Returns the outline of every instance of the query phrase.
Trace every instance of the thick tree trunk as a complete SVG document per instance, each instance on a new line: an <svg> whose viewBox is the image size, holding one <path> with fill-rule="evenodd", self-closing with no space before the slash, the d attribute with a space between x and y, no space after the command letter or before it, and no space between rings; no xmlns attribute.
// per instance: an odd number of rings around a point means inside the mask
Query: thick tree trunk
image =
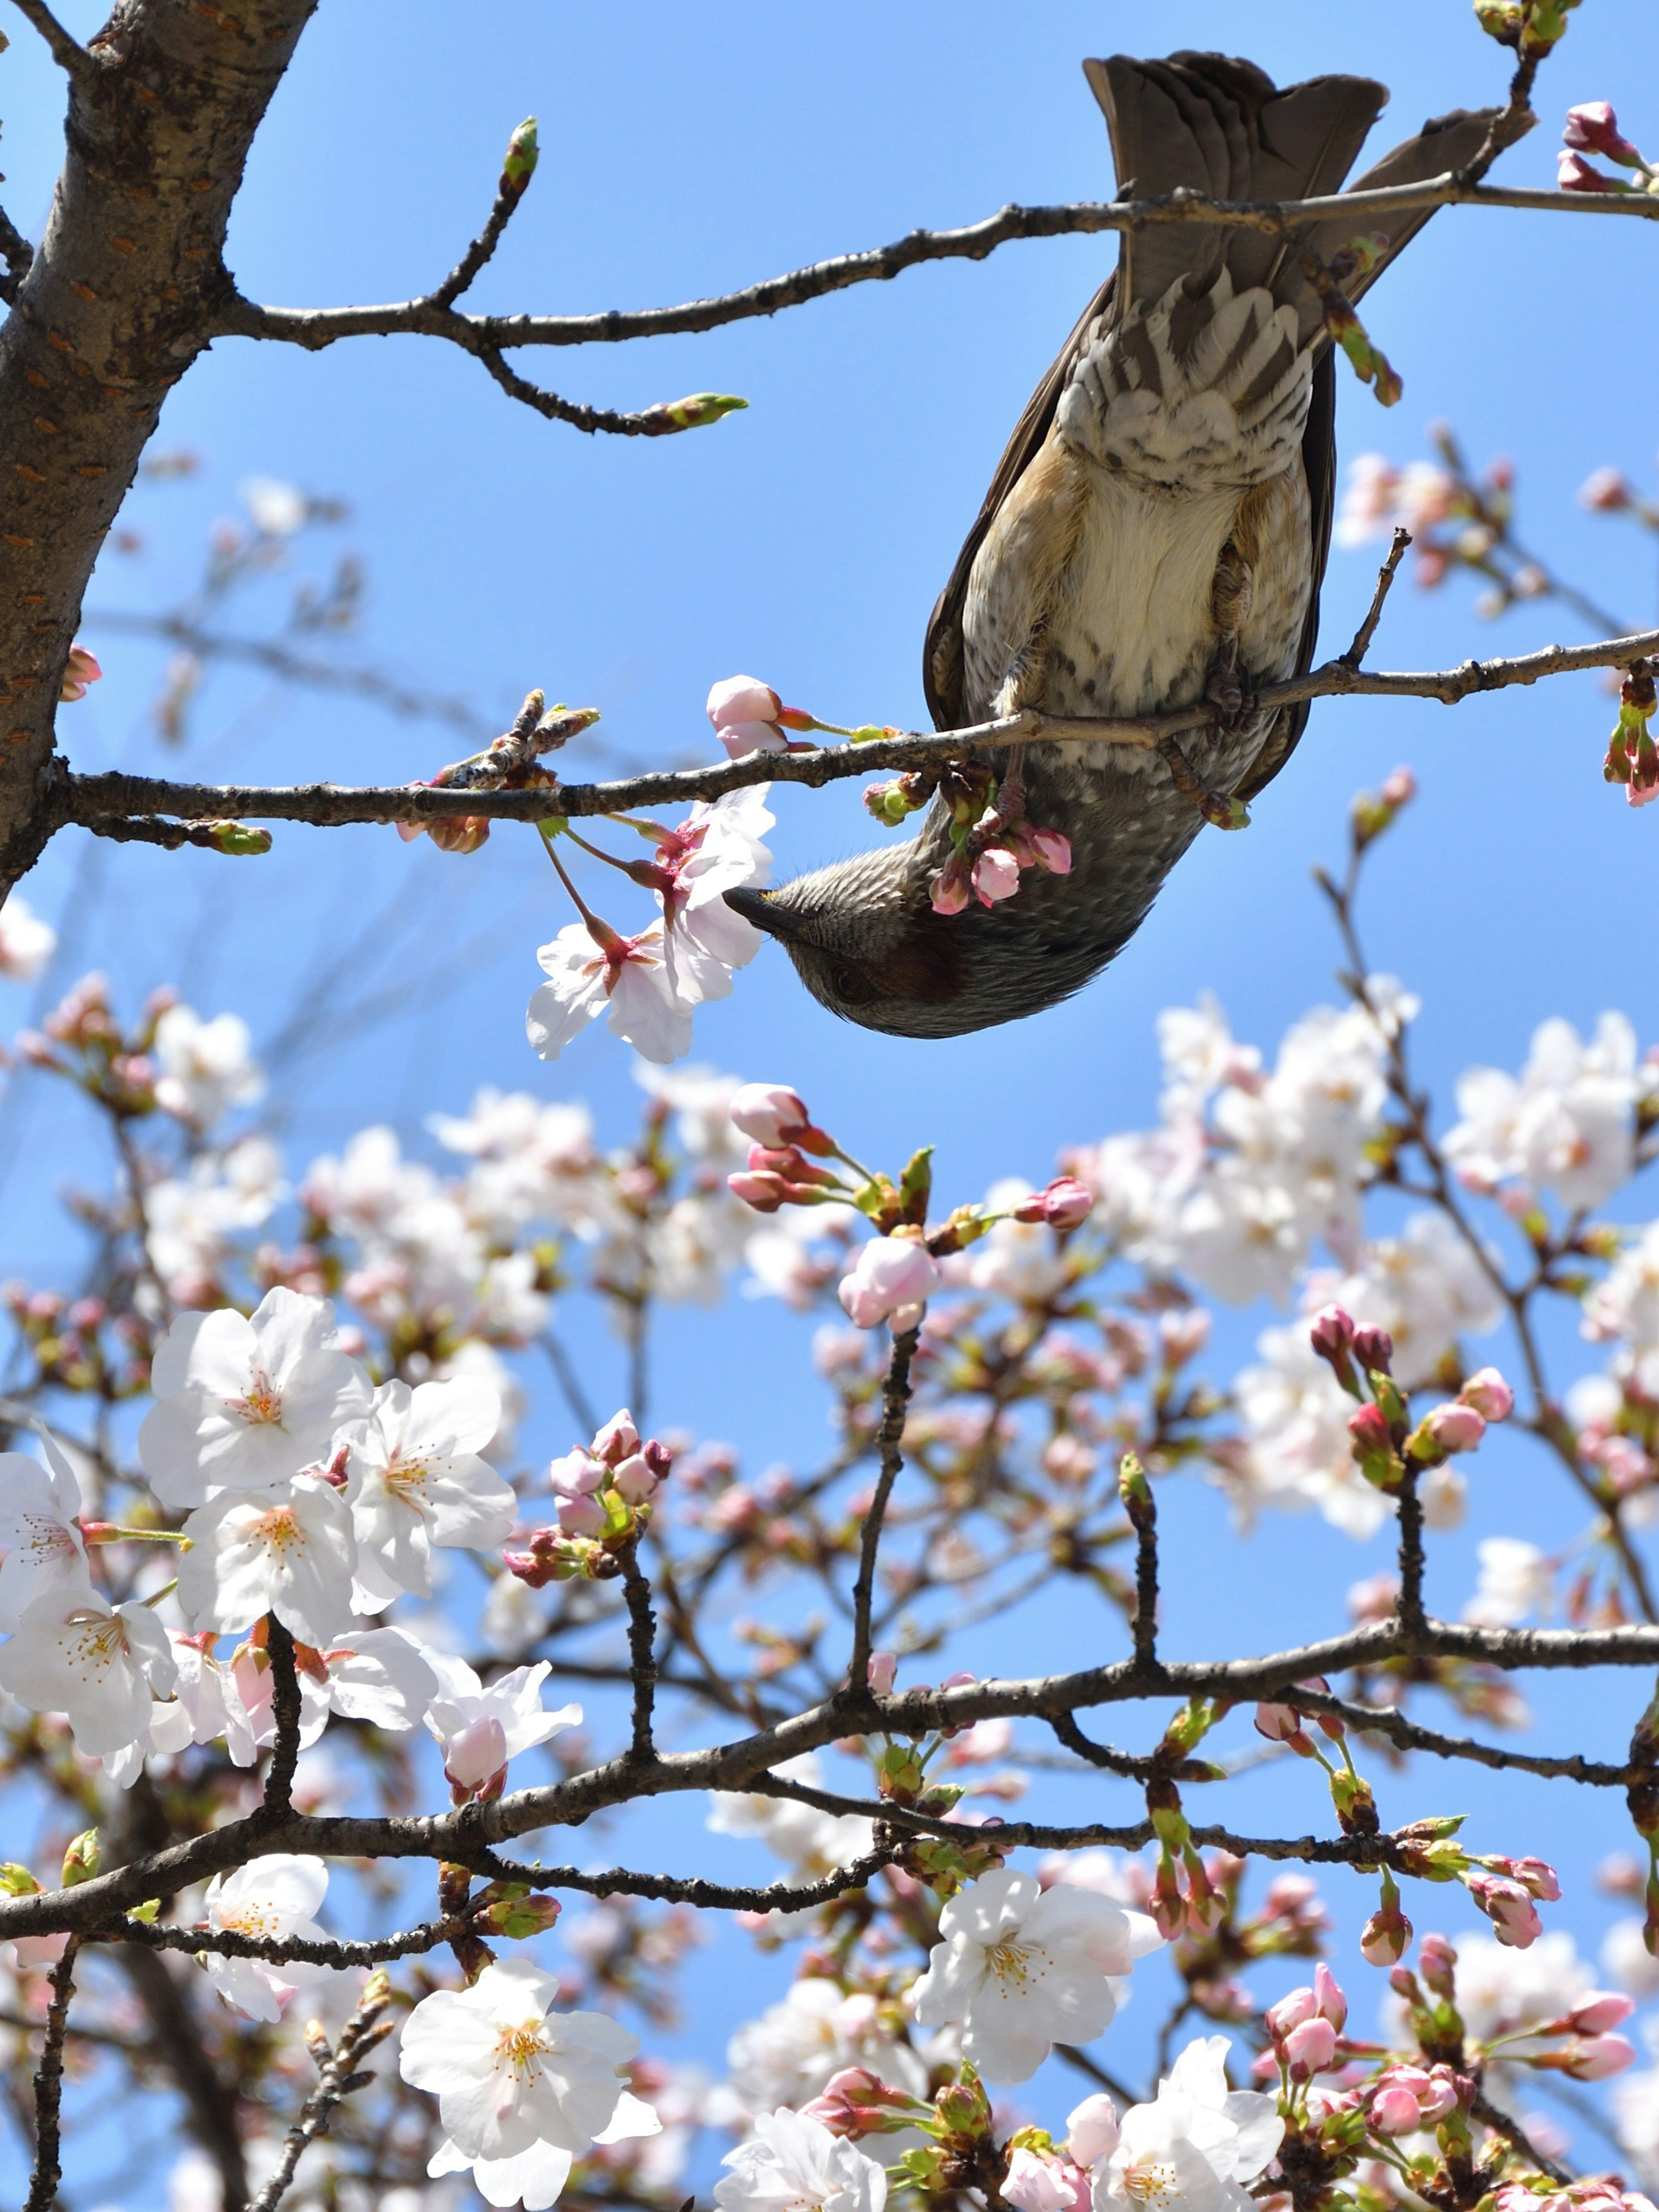
<svg viewBox="0 0 1659 2212"><path fill-rule="evenodd" d="M0 899L38 857L50 830L55 707L86 584L170 389L203 349L210 314L229 287L222 257L230 210L253 136L317 0L123 0L70 72L66 155L44 240L0 333Z"/></svg>

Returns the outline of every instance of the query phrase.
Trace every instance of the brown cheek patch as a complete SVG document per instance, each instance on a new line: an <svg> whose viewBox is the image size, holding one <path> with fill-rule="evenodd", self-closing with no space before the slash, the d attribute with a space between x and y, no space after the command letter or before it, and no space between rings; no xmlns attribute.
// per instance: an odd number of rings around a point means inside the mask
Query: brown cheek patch
<svg viewBox="0 0 1659 2212"><path fill-rule="evenodd" d="M967 965L962 933L956 918L936 915L929 908L914 916L896 945L883 962L878 979L885 995L933 1004L945 1003L960 996L967 985Z"/></svg>

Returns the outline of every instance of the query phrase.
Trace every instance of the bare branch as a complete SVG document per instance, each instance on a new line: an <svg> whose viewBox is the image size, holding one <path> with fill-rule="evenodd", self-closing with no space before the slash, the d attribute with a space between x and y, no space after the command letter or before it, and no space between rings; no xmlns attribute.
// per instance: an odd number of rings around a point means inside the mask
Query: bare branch
<svg viewBox="0 0 1659 2212"><path fill-rule="evenodd" d="M1577 2178L1536 2146L1519 2123L1494 2106L1482 2091L1474 2098L1470 2108L1473 2115L1497 2132L1528 2160L1559 2185L1570 2188Z"/></svg>
<svg viewBox="0 0 1659 2212"><path fill-rule="evenodd" d="M320 2067L320 2079L287 2136L279 2165L249 2207L249 2212L274 2212L292 2181L301 2156L312 2141L327 2132L335 2107L346 2096L366 2085L372 2076L356 2070L356 2062L392 2032L392 2023L380 2021L391 1999L391 1988L381 1977L372 1978L337 2044Z"/></svg>
<svg viewBox="0 0 1659 2212"><path fill-rule="evenodd" d="M1373 641L1388 597L1403 556L1413 542L1410 532L1396 526L1393 533L1390 549L1381 568L1370 606L1347 651L1340 657L1340 663L1358 671Z"/></svg>
<svg viewBox="0 0 1659 2212"><path fill-rule="evenodd" d="M13 303L33 262L33 248L3 211L0 210L0 256L6 263L7 273L0 282L0 300L9 305Z"/></svg>
<svg viewBox="0 0 1659 2212"><path fill-rule="evenodd" d="M258 1816L265 1824L282 1820L290 1811L293 1782L299 1756L303 1705L297 1675L294 1639L287 1627L273 1613L266 1616L267 1649L273 1675L272 1710L276 1735Z"/></svg>
<svg viewBox="0 0 1659 2212"><path fill-rule="evenodd" d="M585 432L650 437L674 434L717 417L702 404L710 394L680 403L659 403L635 412L618 412L567 400L520 376L506 364L497 346L480 342L469 347L503 392L550 420L560 421ZM744 406L747 402L734 399L720 404L718 413Z"/></svg>
<svg viewBox="0 0 1659 2212"><path fill-rule="evenodd" d="M80 1940L72 1934L50 1978L52 1994L47 2010L45 2039L40 2064L33 2082L36 2123L35 2159L24 2212L49 2212L55 2201L61 2172L60 2116L64 2045L74 1985L74 1971Z"/></svg>
<svg viewBox="0 0 1659 2212"><path fill-rule="evenodd" d="M58 20L43 0L13 0L13 3L40 34L59 66L77 83L83 85L95 78L99 69L94 56L79 44Z"/></svg>
<svg viewBox="0 0 1659 2212"><path fill-rule="evenodd" d="M871 1620L878 1551L890 1494L903 1465L902 1437L910 1392L910 1370L919 1339L919 1325L894 1334L891 1354L883 1387L881 1419L876 1439L880 1467L872 1500L863 1522L859 1565L854 1594L854 1628L848 1679L848 1691L855 1699L867 1693L872 1640Z"/></svg>
<svg viewBox="0 0 1659 2212"><path fill-rule="evenodd" d="M1286 228L1352 217L1357 234L1387 216L1427 208L1456 205L1659 218L1659 201L1642 194L1591 194L1469 186L1450 173L1424 183L1284 203L1233 203L1186 191L1145 201L1006 207L974 224L947 231L917 230L884 247L829 258L736 292L661 308L574 316L465 317L433 307L431 298L374 306L315 309L262 307L237 296L221 309L216 333L294 343L315 349L351 337L410 332L449 338L470 349L619 343L659 336L703 333L735 322L775 313L863 283L888 280L921 264L951 259L981 260L1006 242L1058 236L1133 231L1173 221L1251 228L1281 235Z"/></svg>
<svg viewBox="0 0 1659 2212"><path fill-rule="evenodd" d="M764 781L797 783L816 787L872 771L920 767L969 751L1037 741L1082 744L1117 744L1153 751L1167 736L1210 726L1214 708L1200 705L1156 716L1100 720L1051 716L1033 709L950 732L897 734L890 738L798 752L757 753L704 767L651 772L605 783L514 791L458 790L428 787L213 786L113 773L93 775L58 775L52 795L56 826L72 823L95 830L112 819L162 814L195 822L228 818L302 821L318 826L434 819L472 813L500 820L535 821L553 811L579 817L708 799ZM1554 675L1624 665L1659 651L1659 629L1576 647L1548 646L1532 653L1435 672L1364 672L1345 659L1328 662L1305 677L1263 687L1256 696L1263 709L1325 696L1424 697L1452 705L1479 693L1529 684Z"/></svg>
<svg viewBox="0 0 1659 2212"><path fill-rule="evenodd" d="M632 1687L631 1747L634 1756L647 1761L653 1758L653 1717L658 1674L655 1654L655 1616L653 1610L651 1584L638 1564L637 1538L622 1556L622 1568L629 1618L629 1678Z"/></svg>

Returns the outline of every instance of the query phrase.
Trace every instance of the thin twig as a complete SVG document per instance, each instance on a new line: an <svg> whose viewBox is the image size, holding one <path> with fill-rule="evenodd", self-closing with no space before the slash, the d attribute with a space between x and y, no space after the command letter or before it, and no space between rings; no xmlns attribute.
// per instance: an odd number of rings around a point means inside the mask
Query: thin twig
<svg viewBox="0 0 1659 2212"><path fill-rule="evenodd" d="M863 283L888 280L919 264L949 259L981 260L1009 241L1137 230L1170 222L1249 228L1282 236L1286 228L1352 219L1357 234L1392 216L1450 205L1659 219L1659 201L1646 194L1572 194L1557 191L1468 186L1449 173L1425 182L1283 203L1234 203L1187 191L1142 201L1006 207L973 224L946 231L915 230L889 246L827 259L732 293L659 308L573 316L464 317L434 307L427 299L360 307L308 309L261 306L238 296L225 302L214 325L214 334L292 343L315 349L351 337L411 332L447 337L468 349L613 343L661 336L698 333L790 308Z"/></svg>
<svg viewBox="0 0 1659 2212"><path fill-rule="evenodd" d="M1523 2157L1561 2186L1571 2186L1578 2178L1536 2146L1521 2124L1492 2104L1483 2092L1477 2093L1470 2106L1472 2114L1508 2141Z"/></svg>
<svg viewBox="0 0 1659 2212"><path fill-rule="evenodd" d="M93 55L76 40L57 19L44 0L13 0L13 3L40 34L56 61L75 83L84 85L93 79L98 65Z"/></svg>
<svg viewBox="0 0 1659 2212"><path fill-rule="evenodd" d="M6 264L7 275L0 282L0 300L8 305L13 305L33 264L33 248L5 213L0 210L0 257Z"/></svg>
<svg viewBox="0 0 1659 2212"><path fill-rule="evenodd" d="M950 732L918 734L796 753L763 753L684 770L651 772L605 783L564 786L551 791L460 791L426 787L210 786L115 773L59 776L52 797L58 821L92 827L112 817L165 814L192 820L262 818L303 821L324 827L364 822L428 821L465 813L533 822L553 810L576 817L712 799L765 781L820 786L874 770L924 766L965 751L1034 742L1090 744L1114 743L1155 751L1162 737L1211 725L1215 709L1199 705L1157 716L1121 719L1062 718L1030 710ZM1659 651L1659 629L1574 647L1553 645L1531 653L1427 672L1364 672L1338 659L1302 678L1261 688L1257 702L1263 710L1323 696L1425 697L1451 705L1476 694L1532 684L1553 675L1624 665Z"/></svg>
<svg viewBox="0 0 1659 2212"><path fill-rule="evenodd" d="M638 1564L636 1539L622 1554L622 1569L629 1619L629 1677L632 1685L631 1744L634 1754L643 1762L654 1757L653 1719L657 1680L655 1650L655 1621L650 1583Z"/></svg>
<svg viewBox="0 0 1659 2212"><path fill-rule="evenodd" d="M70 2006L74 1992L74 1969L81 1939L71 1934L50 1978L52 1992L46 2016L45 2042L33 2083L36 2142L34 2162L24 2212L51 2212L61 2176L61 2094L64 2048Z"/></svg>
<svg viewBox="0 0 1659 2212"><path fill-rule="evenodd" d="M853 1596L854 1624L848 1679L849 1690L855 1698L867 1691L872 1644L871 1619L878 1553L888 1503L903 1464L902 1438L910 1393L910 1370L919 1339L919 1325L895 1334L882 1394L882 1415L875 1440L879 1465L872 1497L863 1522L859 1564Z"/></svg>
<svg viewBox="0 0 1659 2212"><path fill-rule="evenodd" d="M525 197L522 185L509 182L504 175L483 228L468 246L458 264L428 297L428 304L447 309L469 288L491 258L509 221Z"/></svg>
<svg viewBox="0 0 1659 2212"><path fill-rule="evenodd" d="M1428 1624L1424 1605L1423 1587L1426 1565L1424 1540L1423 1507L1418 1487L1418 1468L1407 1465L1397 1498L1399 1530L1398 1545L1400 1589L1397 1603L1405 1649L1414 1653L1426 1635Z"/></svg>
<svg viewBox="0 0 1659 2212"><path fill-rule="evenodd" d="M259 1813L267 1822L282 1818L290 1811L293 1783L300 1751L302 1704L297 1674L294 1640L288 1628L273 1613L267 1615L267 1652L273 1674L272 1711L276 1733Z"/></svg>
<svg viewBox="0 0 1659 2212"><path fill-rule="evenodd" d="M1358 671L1376 635L1388 597L1404 554L1413 542L1412 535L1401 526L1395 528L1389 551L1381 567L1371 605L1346 653L1339 657L1341 664Z"/></svg>
<svg viewBox="0 0 1659 2212"><path fill-rule="evenodd" d="M327 2132L334 2110L343 2099L368 2084L373 2075L356 2070L356 2062L392 2031L392 2023L379 2020L391 2000L391 1989L380 1976L372 1978L339 2038L338 2044L321 2065L319 2083L301 2108L301 2114L287 2136L279 2165L249 2207L247 2212L273 2212L291 2184L301 2156L313 2141Z"/></svg>

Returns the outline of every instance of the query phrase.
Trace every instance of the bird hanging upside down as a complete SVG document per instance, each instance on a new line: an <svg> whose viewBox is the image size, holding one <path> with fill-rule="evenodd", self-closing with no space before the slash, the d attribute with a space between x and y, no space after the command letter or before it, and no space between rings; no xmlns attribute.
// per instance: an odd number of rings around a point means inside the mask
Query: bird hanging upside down
<svg viewBox="0 0 1659 2212"><path fill-rule="evenodd" d="M1330 530L1334 465L1333 361L1321 302L1298 252L1264 231L1181 221L1121 234L1121 256L1024 410L927 629L923 680L936 727L957 729L1030 708L1066 717L1129 717L1212 702L1218 720L1180 740L1186 763L1119 746L1033 744L991 759L999 777L1023 778L1024 818L1070 837L1070 873L1029 872L1015 898L948 915L933 911L930 889L951 852L949 807L936 798L916 838L803 875L773 891L727 893L737 909L783 942L807 988L830 1009L867 1027L917 1037L952 1036L1035 1013L1077 991L1127 942L1204 820L1193 786L1248 800L1279 773L1303 731L1309 707L1256 710L1254 691L1310 666ZM1372 80L1328 76L1281 91L1249 62L1186 52L1163 61L1088 61L1084 70L1106 117L1121 196L1148 199L1182 187L1233 201L1291 201L1336 192L1388 95ZM1491 115L1460 112L1430 123L1358 180L1357 190L1421 181L1467 164L1483 144ZM1427 220L1426 209L1390 219L1385 249L1365 277L1346 282L1352 298ZM1307 244L1326 263L1364 226L1336 217L1312 227Z"/></svg>

